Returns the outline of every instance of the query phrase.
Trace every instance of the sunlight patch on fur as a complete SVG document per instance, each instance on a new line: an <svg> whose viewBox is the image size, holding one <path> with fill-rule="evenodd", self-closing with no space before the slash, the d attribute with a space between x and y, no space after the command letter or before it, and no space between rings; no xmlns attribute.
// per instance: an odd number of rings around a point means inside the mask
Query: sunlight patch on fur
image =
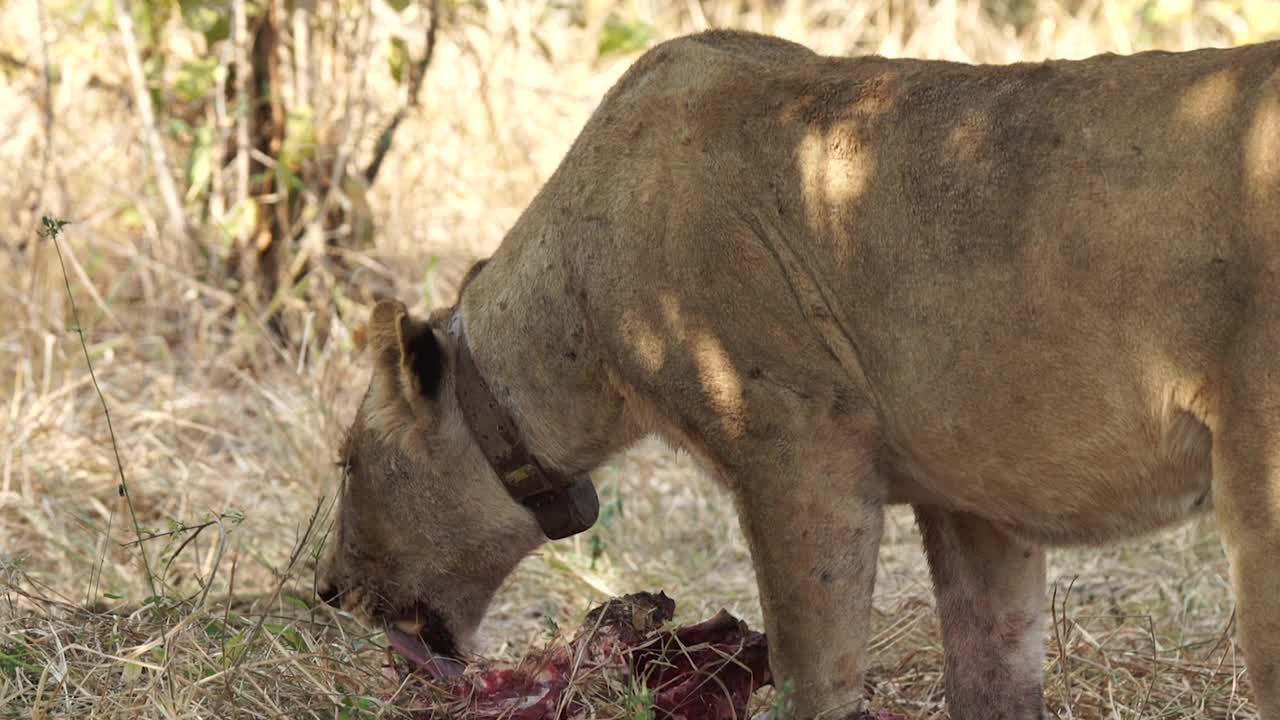
<svg viewBox="0 0 1280 720"><path fill-rule="evenodd" d="M1244 160L1246 175L1251 186L1250 191L1253 196L1261 200L1264 196L1270 199L1274 184L1280 176L1280 95L1280 89L1266 94L1259 102L1251 126L1247 132L1244 150Z"/></svg>
<svg viewBox="0 0 1280 720"><path fill-rule="evenodd" d="M1217 119L1230 110L1232 102L1237 93L1237 77L1233 71L1220 71L1205 77L1194 84L1185 92L1178 108L1178 118L1197 126L1202 126Z"/></svg>
<svg viewBox="0 0 1280 720"><path fill-rule="evenodd" d="M623 337L644 369L651 373L655 373L661 369L665 363L666 355L666 346L650 325L630 310L626 310L623 315L622 330Z"/></svg>
<svg viewBox="0 0 1280 720"><path fill-rule="evenodd" d="M802 173L808 188L818 191L817 197L807 193L806 198L811 219L833 207L843 206L864 192L875 169L874 159L869 153L849 147L855 142L847 133L814 133L807 135L798 148Z"/></svg>
<svg viewBox="0 0 1280 720"><path fill-rule="evenodd" d="M697 340L695 354L699 370L699 376L705 393L718 414L726 431L734 439L741 437L745 430L743 418L745 414L743 391L741 380L718 338L705 332Z"/></svg>
<svg viewBox="0 0 1280 720"><path fill-rule="evenodd" d="M980 162L982 149L988 140L991 122L988 113L970 110L965 112L964 119L960 122L948 133L947 142L948 149L960 160L968 162Z"/></svg>
<svg viewBox="0 0 1280 720"><path fill-rule="evenodd" d="M857 140L848 128L829 132L810 132L797 148L800 171L804 190L802 194L809 223L816 228L830 228L840 223L841 217L853 203L855 199L866 191L876 168L874 156L866 150L858 148ZM852 250L846 243L834 248L840 264L847 263Z"/></svg>
<svg viewBox="0 0 1280 720"><path fill-rule="evenodd" d="M664 316L675 337L681 341L685 341L687 337L687 327L684 319L681 313L678 301L672 293L666 292L661 296L660 300Z"/></svg>

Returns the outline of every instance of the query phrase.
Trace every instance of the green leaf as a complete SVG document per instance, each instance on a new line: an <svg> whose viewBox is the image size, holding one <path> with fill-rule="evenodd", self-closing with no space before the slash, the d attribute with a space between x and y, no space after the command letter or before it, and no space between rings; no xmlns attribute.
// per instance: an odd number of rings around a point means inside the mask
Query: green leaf
<svg viewBox="0 0 1280 720"><path fill-rule="evenodd" d="M590 570L595 571L598 560L605 554L605 543L597 533L590 536Z"/></svg>
<svg viewBox="0 0 1280 720"><path fill-rule="evenodd" d="M625 21L612 12L607 18L598 42L598 57L604 57L612 54L633 52L644 49L652 41L656 34L652 26L639 20Z"/></svg>
<svg viewBox="0 0 1280 720"><path fill-rule="evenodd" d="M388 6L397 12L401 12L407 8L410 0L384 0Z"/></svg>
<svg viewBox="0 0 1280 720"><path fill-rule="evenodd" d="M651 690L644 687L632 686L624 697L624 720L654 720L654 698Z"/></svg>
<svg viewBox="0 0 1280 720"><path fill-rule="evenodd" d="M274 635L278 637L291 647L298 652L305 652L307 649L306 643L296 629L283 625L271 623L265 623L263 627Z"/></svg>
<svg viewBox="0 0 1280 720"><path fill-rule="evenodd" d="M178 94L186 100L193 102L201 101L208 97L215 87L219 65L215 59L200 59L184 62L178 67L174 87Z"/></svg>
<svg viewBox="0 0 1280 720"><path fill-rule="evenodd" d="M194 134L194 129L182 119L177 117L169 117L164 122L163 128L168 135L180 142L190 142Z"/></svg>
<svg viewBox="0 0 1280 720"><path fill-rule="evenodd" d="M195 144L192 150L188 172L188 191L185 199L189 202L200 196L207 189L211 177L213 148L213 131L208 125L204 125L195 131Z"/></svg>
<svg viewBox="0 0 1280 720"><path fill-rule="evenodd" d="M157 45L160 38L160 32L168 20L171 10L171 2L167 0L145 0L132 4L134 22L139 40L147 48L153 48Z"/></svg>
<svg viewBox="0 0 1280 720"><path fill-rule="evenodd" d="M207 43L212 45L228 38L230 34L230 3L210 0L178 0L183 20L189 28L204 35Z"/></svg>
<svg viewBox="0 0 1280 720"><path fill-rule="evenodd" d="M290 109L286 116L285 138L279 156L280 164L289 169L297 169L306 161L313 157L317 146L316 133L311 109L306 106Z"/></svg>
<svg viewBox="0 0 1280 720"><path fill-rule="evenodd" d="M244 653L246 649L246 642L247 638L245 632L240 632L224 640L225 658L229 664L237 661Z"/></svg>
<svg viewBox="0 0 1280 720"><path fill-rule="evenodd" d="M52 218L46 216L42 216L42 229L38 231L41 237L47 238L51 237L56 239L61 233L64 227L71 222L64 219Z"/></svg>
<svg viewBox="0 0 1280 720"><path fill-rule="evenodd" d="M35 658L27 647L22 645L15 645L8 647L0 647L0 670L7 674L12 673L19 669L23 669L29 672L36 673L42 672L42 664Z"/></svg>
<svg viewBox="0 0 1280 720"><path fill-rule="evenodd" d="M293 192L297 192L301 191L304 185L302 178L290 168L290 166L284 162L277 163L275 178L277 185Z"/></svg>
<svg viewBox="0 0 1280 720"><path fill-rule="evenodd" d="M379 701L367 696L358 696L344 695L341 704L342 708L337 715L340 720L356 720L379 716L378 709Z"/></svg>
<svg viewBox="0 0 1280 720"><path fill-rule="evenodd" d="M145 227L145 219L141 211L136 207L129 207L121 211L119 218L126 228L137 229Z"/></svg>
<svg viewBox="0 0 1280 720"><path fill-rule="evenodd" d="M228 212L221 226L226 235L226 239L229 245L233 243L240 237L247 237L257 222L258 207L256 202L251 197L244 201L236 204Z"/></svg>
<svg viewBox="0 0 1280 720"><path fill-rule="evenodd" d="M404 82L405 69L409 62L409 56L406 42L402 38L394 37L390 39L390 45L388 53L388 62L391 74L393 78L398 84Z"/></svg>
<svg viewBox="0 0 1280 720"><path fill-rule="evenodd" d="M204 629L206 636L213 639L224 640L230 637L228 630L224 624L218 620L214 620L207 624Z"/></svg>
<svg viewBox="0 0 1280 720"><path fill-rule="evenodd" d="M163 53L154 53L143 60L142 65L144 77L149 88L151 88L153 93L156 92L155 88L162 82L164 73L164 68L166 60Z"/></svg>

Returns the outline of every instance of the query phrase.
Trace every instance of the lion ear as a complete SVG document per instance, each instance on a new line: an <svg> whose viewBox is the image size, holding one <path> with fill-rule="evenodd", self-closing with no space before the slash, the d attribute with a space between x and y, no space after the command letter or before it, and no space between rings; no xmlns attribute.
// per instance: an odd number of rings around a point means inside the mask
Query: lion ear
<svg viewBox="0 0 1280 720"><path fill-rule="evenodd" d="M364 333L367 345L372 354L377 372L381 373L396 387L403 398L417 411L429 411L434 409L422 403L434 403L438 398L444 378L447 356L444 338L435 332L428 323L411 315L403 303L393 300L385 300L377 303L371 313Z"/></svg>

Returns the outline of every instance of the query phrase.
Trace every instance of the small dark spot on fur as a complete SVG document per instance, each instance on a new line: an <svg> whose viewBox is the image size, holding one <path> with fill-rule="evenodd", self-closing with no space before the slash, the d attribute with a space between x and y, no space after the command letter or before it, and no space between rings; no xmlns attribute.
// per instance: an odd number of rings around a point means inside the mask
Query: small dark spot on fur
<svg viewBox="0 0 1280 720"><path fill-rule="evenodd" d="M578 357L576 352L572 351L567 351L564 355L568 360L575 361Z"/></svg>
<svg viewBox="0 0 1280 720"><path fill-rule="evenodd" d="M762 377L763 371L758 367L751 367L748 372L748 377L752 379L758 379Z"/></svg>
<svg viewBox="0 0 1280 720"><path fill-rule="evenodd" d="M819 577L820 581L825 585L831 584L833 577L830 571L822 571Z"/></svg>
<svg viewBox="0 0 1280 720"><path fill-rule="evenodd" d="M1143 149L1138 145L1133 145L1132 150L1135 155L1139 156L1143 155Z"/></svg>
<svg viewBox="0 0 1280 720"><path fill-rule="evenodd" d="M850 392L846 387L835 387L831 408L832 415L835 417L847 417L852 413L853 405L853 398Z"/></svg>
<svg viewBox="0 0 1280 720"><path fill-rule="evenodd" d="M506 301L499 301L498 305L500 310L505 312L507 310L508 306Z"/></svg>

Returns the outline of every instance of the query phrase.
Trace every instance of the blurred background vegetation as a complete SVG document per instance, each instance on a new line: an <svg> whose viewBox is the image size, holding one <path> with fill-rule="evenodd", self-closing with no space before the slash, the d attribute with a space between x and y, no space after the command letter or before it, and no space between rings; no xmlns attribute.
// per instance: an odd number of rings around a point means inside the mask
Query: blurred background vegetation
<svg viewBox="0 0 1280 720"><path fill-rule="evenodd" d="M924 56L987 62L1253 42L1280 32L1280 3L1267 0L670 0L4 0L0 40L5 122L13 131L0 149L9 172L0 190L0 202L11 211L4 246L22 253L13 267L39 267L39 251L30 244L39 214L49 212L131 237L142 256L221 291L218 316L263 325L278 339L297 338L309 310L321 338L352 295L365 300L373 286L357 281L360 254L391 234L431 241L452 233L441 209L460 204L517 204L541 181L603 86L635 55L661 39L711 26L755 29L807 42L821 52ZM457 164L485 164L505 175L478 186L438 172L446 154Z"/></svg>
<svg viewBox="0 0 1280 720"><path fill-rule="evenodd" d="M469 263L490 253L553 169L606 89L645 48L671 37L711 27L763 30L832 54L868 53L991 62L1234 45L1280 37L1280 1L1258 0L0 0L0 443L0 717L33 717L42 701L71 717L196 717L250 715L352 717L380 713L378 656L352 626L311 608L311 569L332 506L335 448L368 377L349 339L376 294L395 294L419 312L449 301ZM1051 706L1081 717L1251 717L1234 645L1224 640L1231 608L1225 564L1210 520L1114 549L1051 555L1054 623L1046 669ZM752 568L727 499L685 460L647 443L598 474L606 512L591 533L549 546L524 563L494 602L483 650L507 654L573 620L592 600L632 590L664 588L689 620L723 607L759 625ZM890 516L879 566L872 682L876 701L923 719L941 714L940 652L928 580L909 510ZM68 289L115 429L139 529L129 523L110 435L75 332ZM66 268L38 230L44 215L67 220L61 246ZM232 683L226 662L249 654L254 670ZM139 534L151 552L148 568L139 561Z"/></svg>

